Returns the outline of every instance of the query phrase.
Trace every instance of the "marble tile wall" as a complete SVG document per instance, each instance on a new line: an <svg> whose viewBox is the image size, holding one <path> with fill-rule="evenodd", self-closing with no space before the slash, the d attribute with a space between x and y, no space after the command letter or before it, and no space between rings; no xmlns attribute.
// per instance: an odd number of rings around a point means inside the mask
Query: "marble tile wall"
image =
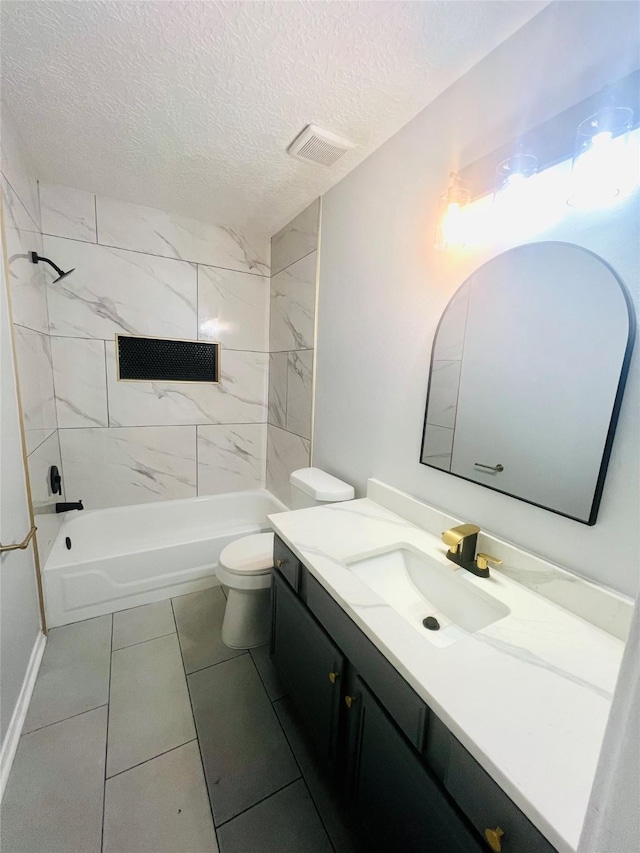
<svg viewBox="0 0 640 853"><path fill-rule="evenodd" d="M59 186L40 184L44 252L63 268L76 270L60 282L46 272L55 400L68 499L82 498L89 509L257 488L265 486L269 356L269 243L217 226ZM219 384L120 382L116 373L115 337L117 333L218 341L221 345L221 380Z"/></svg>
<svg viewBox="0 0 640 853"><path fill-rule="evenodd" d="M35 169L30 160L26 146L16 130L11 116L3 103L2 108L2 148L0 160L5 241L17 368L22 405L28 467L32 493L41 563L46 560L62 518L55 514L54 503L62 498L51 493L48 477L49 467L54 464L61 468L52 362L52 352L43 265L34 265L30 259L30 252L43 253L40 207Z"/></svg>
<svg viewBox="0 0 640 853"><path fill-rule="evenodd" d="M317 256L320 204L319 198L273 237L271 243L271 263L272 267L270 303L268 421L266 486L285 503L289 503L289 476L292 470L310 465L310 444L312 424L312 408Z"/></svg>

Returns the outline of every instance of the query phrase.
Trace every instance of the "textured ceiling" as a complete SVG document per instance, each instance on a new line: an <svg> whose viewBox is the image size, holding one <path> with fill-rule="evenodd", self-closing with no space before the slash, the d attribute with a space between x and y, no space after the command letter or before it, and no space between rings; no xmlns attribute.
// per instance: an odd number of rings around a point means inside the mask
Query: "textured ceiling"
<svg viewBox="0 0 640 853"><path fill-rule="evenodd" d="M183 2L54 2L2 0L2 90L43 179L219 223L272 234L314 198L321 195L461 75L546 5L546 0L417 2ZM314 123L352 139L358 146L330 169L299 162L284 153L289 143L306 123Z"/></svg>

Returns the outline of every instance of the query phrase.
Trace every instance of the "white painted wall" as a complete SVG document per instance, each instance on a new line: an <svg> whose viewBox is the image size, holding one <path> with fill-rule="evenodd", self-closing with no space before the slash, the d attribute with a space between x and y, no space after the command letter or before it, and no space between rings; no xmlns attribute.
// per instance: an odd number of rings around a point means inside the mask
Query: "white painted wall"
<svg viewBox="0 0 640 853"><path fill-rule="evenodd" d="M13 757L14 744L6 746L7 738L12 739L10 729L28 670L33 648L40 635L40 622L33 545L26 550L17 550L0 554L0 754L1 758L0 779L4 780ZM0 541L6 544L23 541L31 526L27 497L26 480L21 442L20 419L16 389L7 289L3 263L0 270Z"/></svg>
<svg viewBox="0 0 640 853"><path fill-rule="evenodd" d="M567 240L599 253L621 276L639 306L638 195L604 213L581 213L567 208L553 227L494 241L466 253L438 253L433 249L438 197L446 186L449 171L482 156L639 66L638 6L629 2L554 3L462 78L323 197L321 236L313 464L352 482L363 495L367 477L376 477L445 509L583 575L631 595L638 589L638 475L640 438L638 424L638 346L635 351L597 524L591 528L418 464L430 355L436 324L448 300L467 275L487 259L516 243L544 239Z"/></svg>
<svg viewBox="0 0 640 853"><path fill-rule="evenodd" d="M621 666L613 702L578 849L579 853L601 853L608 851L619 853L635 853L640 847L640 754L640 599L637 599L627 645Z"/></svg>

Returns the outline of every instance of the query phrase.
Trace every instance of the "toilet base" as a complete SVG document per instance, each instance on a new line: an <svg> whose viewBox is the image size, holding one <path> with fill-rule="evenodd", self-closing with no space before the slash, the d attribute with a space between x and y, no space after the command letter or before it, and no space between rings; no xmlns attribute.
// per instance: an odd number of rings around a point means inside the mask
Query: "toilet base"
<svg viewBox="0 0 640 853"><path fill-rule="evenodd" d="M270 589L244 590L229 588L222 628L222 641L227 647L235 649L249 649L267 643L270 635L271 623Z"/></svg>

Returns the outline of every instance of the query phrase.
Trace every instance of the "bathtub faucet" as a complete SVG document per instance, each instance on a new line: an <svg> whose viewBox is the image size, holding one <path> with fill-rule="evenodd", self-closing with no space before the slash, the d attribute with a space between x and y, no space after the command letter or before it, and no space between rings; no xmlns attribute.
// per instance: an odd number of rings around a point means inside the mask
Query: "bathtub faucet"
<svg viewBox="0 0 640 853"><path fill-rule="evenodd" d="M82 500L75 502L59 502L55 504L56 513L66 512L72 510L82 510L84 509Z"/></svg>

